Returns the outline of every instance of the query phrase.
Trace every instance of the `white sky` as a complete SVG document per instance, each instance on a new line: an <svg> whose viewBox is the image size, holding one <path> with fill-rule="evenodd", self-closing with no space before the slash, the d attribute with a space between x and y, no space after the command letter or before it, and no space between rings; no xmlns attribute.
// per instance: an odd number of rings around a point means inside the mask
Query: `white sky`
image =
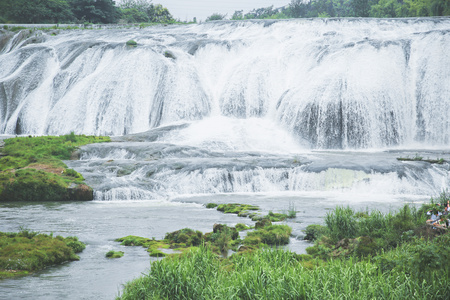
<svg viewBox="0 0 450 300"><path fill-rule="evenodd" d="M289 4L292 0L153 0L152 4L160 4L168 8L173 17L182 21L191 21L195 16L198 21L207 19L206 18L214 13L227 14L228 20L236 10L242 10L246 13L255 8L268 7L272 5L276 8ZM121 1L116 0L116 4Z"/></svg>

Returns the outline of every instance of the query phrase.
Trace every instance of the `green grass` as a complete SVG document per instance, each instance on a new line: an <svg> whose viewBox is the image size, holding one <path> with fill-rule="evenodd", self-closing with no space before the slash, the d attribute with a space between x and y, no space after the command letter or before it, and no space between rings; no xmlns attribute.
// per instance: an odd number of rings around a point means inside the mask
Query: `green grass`
<svg viewBox="0 0 450 300"><path fill-rule="evenodd" d="M107 258L119 258L123 257L124 253L125 252L119 251L117 251L111 250L107 252L105 256Z"/></svg>
<svg viewBox="0 0 450 300"><path fill-rule="evenodd" d="M217 206L217 210L228 214L236 214L241 217L246 217L250 215L250 211L254 211L259 210L259 207L257 206L246 204L237 204L231 203L233 204L221 204Z"/></svg>
<svg viewBox="0 0 450 300"><path fill-rule="evenodd" d="M219 205L215 203L208 203L207 205L206 203L206 208L209 209L215 208Z"/></svg>
<svg viewBox="0 0 450 300"><path fill-rule="evenodd" d="M416 155L416 156L411 158L409 157L401 157L397 158L397 160L402 161L422 161L427 162L433 164L442 164L446 162L443 158L431 159L430 158L424 159L423 157Z"/></svg>
<svg viewBox="0 0 450 300"><path fill-rule="evenodd" d="M263 228L250 232L249 231L243 241L244 245L253 245L256 243L260 244L273 245L285 245L289 243L289 237L292 232L292 228L286 225L270 225Z"/></svg>
<svg viewBox="0 0 450 300"><path fill-rule="evenodd" d="M36 232L31 232L27 230L22 230L21 232L15 233L8 233L0 232L0 279L4 278L8 278L25 275L41 270L49 266L69 261L80 260L76 254L85 249L85 244L81 242L75 237L69 237L65 238L60 236L53 237L52 235L43 234Z"/></svg>
<svg viewBox="0 0 450 300"><path fill-rule="evenodd" d="M83 136L85 135L77 136L72 132L71 134L62 136L24 137L18 137L4 140L5 146L0 150L5 156L0 159L0 201L49 201L72 200L92 200L92 190L83 183L84 178L73 169L69 169L62 161L71 159L73 152L79 147L85 144L110 141L109 137ZM69 188L72 184L75 188Z"/></svg>
<svg viewBox="0 0 450 300"><path fill-rule="evenodd" d="M152 263L149 273L126 284L122 293L117 299L407 299L447 299L450 294L450 233L434 231L429 227L425 226L426 214L430 207L435 208L437 203L430 203L416 209L406 205L394 213L383 214L378 211L370 211L356 212L348 207L338 207L327 215L325 219L326 226L308 226L307 231L316 239L315 246L307 249L311 255L300 255L278 248L267 248L268 244L279 245L288 240L291 230L287 225L268 225L247 234L242 247L253 251L238 252L227 258L223 258L206 245L191 249L183 254ZM440 203L449 199L448 194L442 192L434 201Z"/></svg>
<svg viewBox="0 0 450 300"><path fill-rule="evenodd" d="M309 299L446 299L450 292L448 281L448 272L441 273L442 269L432 271L427 278L422 281L416 277L396 269L382 271L376 262L369 260L360 261L346 260L331 260L327 262L312 260L304 255L300 255L281 249L261 249L240 255L234 255L227 259L222 259L206 248L202 247L180 256L167 258L152 263L149 273L126 284L119 299Z"/></svg>

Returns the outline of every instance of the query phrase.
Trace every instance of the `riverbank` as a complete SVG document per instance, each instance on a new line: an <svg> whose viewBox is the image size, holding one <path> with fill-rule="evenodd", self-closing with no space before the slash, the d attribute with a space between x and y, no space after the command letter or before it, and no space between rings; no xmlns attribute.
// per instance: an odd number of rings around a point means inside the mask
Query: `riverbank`
<svg viewBox="0 0 450 300"><path fill-rule="evenodd" d="M254 251L235 254L228 258L220 257L207 247L200 247L184 254L169 257L153 263L148 274L127 283L122 293L117 299L163 299L169 297L173 299L333 299L341 298L362 299L384 298L391 299L405 298L420 299L447 299L450 294L448 283L450 276L450 234L431 231L425 224L426 212L431 205L424 205L419 209L406 206L394 213L383 213L376 211L357 213L350 209L339 207L326 215L325 224L315 236L315 245L307 250L308 255L297 254L283 249L260 248ZM344 248L345 242L353 247Z"/></svg>
<svg viewBox="0 0 450 300"><path fill-rule="evenodd" d="M83 135L77 136L72 133L64 136L18 137L4 140L0 148L0 201L58 201L93 200L93 189L85 184L83 176L74 170L68 168L62 160L77 159L73 152L80 146L92 143L109 142L110 137L87 136Z"/></svg>

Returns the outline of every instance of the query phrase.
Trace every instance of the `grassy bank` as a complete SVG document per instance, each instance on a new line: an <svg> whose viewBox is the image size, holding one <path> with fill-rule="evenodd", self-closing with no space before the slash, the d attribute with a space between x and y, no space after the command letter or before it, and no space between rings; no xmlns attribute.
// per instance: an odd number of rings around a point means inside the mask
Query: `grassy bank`
<svg viewBox="0 0 450 300"><path fill-rule="evenodd" d="M9 278L26 275L43 269L49 266L63 263L69 261L80 260L76 254L85 249L85 244L81 242L75 237L69 237L65 238L61 236L52 237L52 235L42 234L35 232L31 232L27 230L23 230L18 233L8 233L0 232L0 279Z"/></svg>
<svg viewBox="0 0 450 300"><path fill-rule="evenodd" d="M77 136L73 134L62 136L24 137L18 137L4 140L4 146L0 148L1 155L0 164L0 201L50 201L73 200L92 200L92 189L84 184L82 176L73 169L69 169L62 161L71 159L73 153L78 147L86 144L110 141L109 137L83 136Z"/></svg>
<svg viewBox="0 0 450 300"><path fill-rule="evenodd" d="M437 207L435 202L417 209L407 206L394 213L383 214L377 211L367 212L356 212L349 208L338 207L325 217L325 226L317 225L309 228L309 233L315 241L314 247L308 248L308 254L299 255L282 249L259 247L252 251L238 252L226 259L213 252L210 247L201 246L181 255L167 257L163 260L152 263L149 273L126 284L121 295L116 299L407 299L448 299L450 295L450 235L447 231L437 230L425 225L426 213L431 207ZM441 196L436 202L445 201Z"/></svg>

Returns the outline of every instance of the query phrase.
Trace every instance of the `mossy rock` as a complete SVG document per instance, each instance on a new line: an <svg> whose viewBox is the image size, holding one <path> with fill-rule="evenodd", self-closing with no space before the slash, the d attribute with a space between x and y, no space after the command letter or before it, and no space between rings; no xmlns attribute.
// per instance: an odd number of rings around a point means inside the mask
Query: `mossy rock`
<svg viewBox="0 0 450 300"><path fill-rule="evenodd" d="M84 180L82 176L74 170L68 168L61 160L67 160L71 159L72 154L79 146L91 143L104 142L110 141L109 137L83 136L76 135L72 132L71 134L62 136L24 137L18 137L4 140L4 146L1 152L7 156L0 157L0 201L52 201L93 200L93 190L81 182Z"/></svg>
<svg viewBox="0 0 450 300"><path fill-rule="evenodd" d="M55 237L37 232L32 232L25 229L18 233L8 233L0 232L0 279L27 275L53 265L71 261L79 260L79 258L75 253L80 252L85 248L84 244L78 241L77 237L70 237L66 238L59 236Z"/></svg>
<svg viewBox="0 0 450 300"><path fill-rule="evenodd" d="M242 223L237 223L235 227L238 232L250 229L250 227Z"/></svg>
<svg viewBox="0 0 450 300"><path fill-rule="evenodd" d="M206 203L206 208L209 209L215 208L219 205L215 203L208 203L207 205Z"/></svg>
<svg viewBox="0 0 450 300"><path fill-rule="evenodd" d="M272 222L279 222L284 220L288 218L287 214L278 213L274 213L271 211L270 211L267 216L263 217L267 219L268 219Z"/></svg>
<svg viewBox="0 0 450 300"><path fill-rule="evenodd" d="M121 242L121 245L128 246L142 246L147 247L147 246L152 240L147 238L143 238L138 236L133 236L132 235L125 237L116 239L115 241L117 242Z"/></svg>
<svg viewBox="0 0 450 300"><path fill-rule="evenodd" d="M113 250L109 251L108 251L105 256L107 258L119 258L123 257L124 253L125 252L120 251L116 251Z"/></svg>
<svg viewBox="0 0 450 300"><path fill-rule="evenodd" d="M292 232L292 228L286 225L269 225L271 226L266 226L261 229L258 229L252 232L249 232L244 240L244 244L246 244L246 240L257 237L261 239L261 242L267 245L285 245L289 243L290 236Z"/></svg>
<svg viewBox="0 0 450 300"><path fill-rule="evenodd" d="M137 42L133 40L130 40L126 42L126 45L129 46L133 46L133 47L137 46Z"/></svg>
<svg viewBox="0 0 450 300"><path fill-rule="evenodd" d="M187 246L197 246L201 244L203 236L202 232L199 231L195 231L189 228L185 228L174 232L168 233L167 233L164 239L165 241L166 239L168 243L173 244L178 244L182 243L186 245Z"/></svg>
<svg viewBox="0 0 450 300"><path fill-rule="evenodd" d="M261 219L262 220L256 222L255 227L256 229L260 229L265 227L267 226L271 226L272 224L272 222L268 219L265 218Z"/></svg>
<svg viewBox="0 0 450 300"><path fill-rule="evenodd" d="M251 205L245 204L222 204L217 207L217 210L228 214L230 213L233 214L238 214L242 212L245 212L253 210L259 210L259 207Z"/></svg>
<svg viewBox="0 0 450 300"><path fill-rule="evenodd" d="M165 257L166 255L165 253L159 250L156 250L154 249L149 251L149 255L152 257Z"/></svg>
<svg viewBox="0 0 450 300"><path fill-rule="evenodd" d="M167 58L174 59L175 61L176 57L173 53L174 52L169 51L165 51L164 54L165 57Z"/></svg>

